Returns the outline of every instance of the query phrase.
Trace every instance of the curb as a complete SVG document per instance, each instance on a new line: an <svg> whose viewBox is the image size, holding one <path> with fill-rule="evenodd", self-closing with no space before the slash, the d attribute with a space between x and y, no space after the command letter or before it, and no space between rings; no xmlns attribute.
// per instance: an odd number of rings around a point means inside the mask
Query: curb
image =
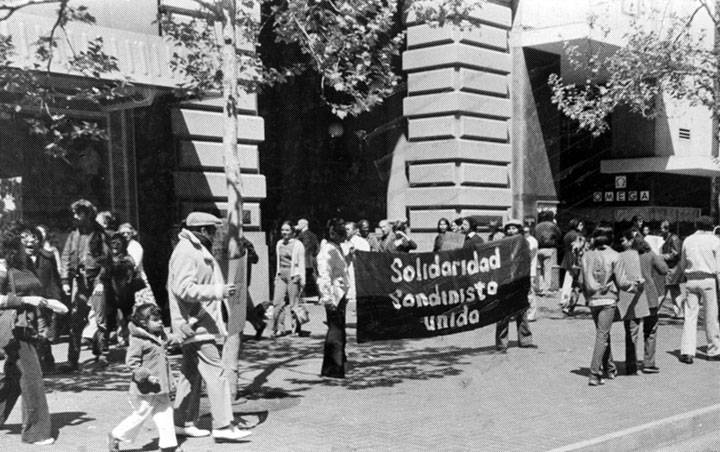
<svg viewBox="0 0 720 452"><path fill-rule="evenodd" d="M669 446L675 443L705 435L709 433L716 432L720 429L720 403L710 406L655 421L572 444L551 450L550 452L583 451L624 451L653 450L663 446Z"/></svg>

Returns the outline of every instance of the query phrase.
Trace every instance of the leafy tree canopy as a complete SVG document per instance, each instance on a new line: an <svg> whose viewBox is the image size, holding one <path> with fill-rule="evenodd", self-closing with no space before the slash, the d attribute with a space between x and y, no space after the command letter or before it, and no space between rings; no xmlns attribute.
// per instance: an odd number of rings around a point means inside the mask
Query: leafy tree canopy
<svg viewBox="0 0 720 452"><path fill-rule="evenodd" d="M550 75L549 84L552 89L552 100L565 115L578 122L580 128L591 131L597 137L609 128L608 117L619 105L625 107L650 119L660 113L658 99L663 94L675 99L688 101L691 106L706 106L715 117L720 117L720 104L717 97L720 93L720 53L712 41L693 27L701 14L709 16L716 29L720 23L717 11L701 0L690 15L667 14L657 10L651 20L633 20L624 38L625 44L608 55L591 45L582 50L575 46L566 46L572 66L577 70L583 68L590 73L583 85L565 83L559 74ZM589 17L591 28L597 29L596 17ZM600 30L606 36L609 30Z"/></svg>

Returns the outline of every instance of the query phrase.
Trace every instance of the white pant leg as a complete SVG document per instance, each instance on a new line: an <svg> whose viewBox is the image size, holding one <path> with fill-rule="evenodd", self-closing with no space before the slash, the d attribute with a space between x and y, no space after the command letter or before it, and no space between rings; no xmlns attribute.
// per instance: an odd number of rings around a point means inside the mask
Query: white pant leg
<svg viewBox="0 0 720 452"><path fill-rule="evenodd" d="M117 439L126 442L133 442L136 438L144 422L152 415L154 410L149 398L139 398L129 401L134 410L132 414L126 418L112 430L112 436Z"/></svg>
<svg viewBox="0 0 720 452"><path fill-rule="evenodd" d="M178 443L176 437L173 416L172 402L171 402L168 394L154 396L154 401L153 420L156 425L159 435L159 448L166 448L177 447Z"/></svg>
<svg viewBox="0 0 720 452"><path fill-rule="evenodd" d="M699 301L700 297L698 292L701 290L696 280L688 281L687 288L687 296L683 302L684 310L684 322L681 340L681 354L686 355L695 356L697 341L697 323L699 311Z"/></svg>

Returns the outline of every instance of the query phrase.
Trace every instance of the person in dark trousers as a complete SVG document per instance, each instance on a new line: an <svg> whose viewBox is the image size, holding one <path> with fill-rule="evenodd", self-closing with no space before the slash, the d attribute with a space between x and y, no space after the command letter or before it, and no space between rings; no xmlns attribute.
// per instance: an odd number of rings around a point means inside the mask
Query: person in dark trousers
<svg viewBox="0 0 720 452"><path fill-rule="evenodd" d="M612 356L610 336L611 327L616 315L619 290L625 290L631 292L635 291L639 282L630 280L621 261L619 253L611 248L613 240L613 228L608 224L602 223L593 230L590 248L582 255L580 276L585 298L590 308L594 323L596 328L594 346L590 367L589 386L597 386L605 384L603 378L614 379L617 375L617 369Z"/></svg>
<svg viewBox="0 0 720 452"><path fill-rule="evenodd" d="M549 292L551 287L553 267L557 265L557 261L558 249L561 243L562 234L559 228L554 221L554 213L551 211L544 211L539 213L538 218L538 223L535 228L535 236L538 241L539 248L538 253L538 264L540 268L539 277L540 294L543 295Z"/></svg>
<svg viewBox="0 0 720 452"><path fill-rule="evenodd" d="M669 269L663 258L652 251L650 246L643 238L636 236L633 241L633 248L639 253L642 276L645 281L644 286L648 301L650 315L643 319L644 356L642 372L648 374L654 374L659 372L655 359L657 330L658 324L658 311L664 289L666 275ZM639 326L638 322L632 322L631 327L633 328L632 335L639 335Z"/></svg>
<svg viewBox="0 0 720 452"><path fill-rule="evenodd" d="M499 352L503 353L507 353L508 346L509 326L510 321L514 318L517 327L518 335L518 343L519 347L530 348L538 348L532 341L532 334L530 330L528 319L528 310L525 309L513 316L509 316L496 323L496 347ZM505 223L505 237L511 237L521 233L523 226L521 220L511 219Z"/></svg>
<svg viewBox="0 0 720 452"><path fill-rule="evenodd" d="M71 206L76 227L68 236L62 254L61 276L63 291L70 297L72 293L70 316L70 334L67 364L60 369L64 371L77 371L83 330L87 322L90 307L91 297L100 329L93 341L93 352L99 360L102 350L102 331L105 327L101 325L105 318L105 308L104 295L99 293L92 296L100 277L103 263L108 261L109 247L105 231L95 220L96 208L91 202L83 199L74 202Z"/></svg>
<svg viewBox="0 0 720 452"><path fill-rule="evenodd" d="M0 331L4 338L11 335L4 349L7 357L5 361L3 377L0 383L0 425L4 425L18 398L22 396L22 417L21 438L23 442L39 445L53 445L52 424L44 387L42 371L36 347L38 336L37 309L47 307L47 299L42 296L44 289L36 275L31 261L25 252L22 237L23 232L28 233L28 228L19 223L4 225L0 235L0 256L6 263L0 272L0 309L13 309L14 319L11 331Z"/></svg>
<svg viewBox="0 0 720 452"><path fill-rule="evenodd" d="M259 263L259 257L251 241L249 240L243 235L240 240L242 248L248 253L247 262L247 286L248 290L247 295L247 304L246 317L256 331L255 338L258 341L262 336L262 334L266 326L266 322L264 321L265 311L265 306L262 304L255 306L250 295L249 288L251 283L252 265Z"/></svg>
<svg viewBox="0 0 720 452"><path fill-rule="evenodd" d="M328 329L324 346L324 354L321 372L321 376L336 378L345 378L346 348L345 314L349 284L346 261L340 245L345 241L346 235L345 224L342 219L331 219L327 225L327 239L322 242L318 259L318 281L320 292L320 300L325 305Z"/></svg>
<svg viewBox="0 0 720 452"><path fill-rule="evenodd" d="M318 292L316 280L316 259L319 249L319 241L317 235L312 232L309 228L309 224L308 219L300 218L295 227L297 233L296 237L303 245L305 252L305 285L303 291L303 296L308 297L317 296Z"/></svg>

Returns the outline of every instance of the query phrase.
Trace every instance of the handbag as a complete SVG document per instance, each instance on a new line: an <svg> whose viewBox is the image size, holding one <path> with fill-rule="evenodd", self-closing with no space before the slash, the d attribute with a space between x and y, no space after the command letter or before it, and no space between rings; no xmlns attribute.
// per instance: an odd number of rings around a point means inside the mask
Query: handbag
<svg viewBox="0 0 720 452"><path fill-rule="evenodd" d="M304 305L299 304L292 308L292 312L296 319L299 324L302 325L309 322L309 313L307 309Z"/></svg>

